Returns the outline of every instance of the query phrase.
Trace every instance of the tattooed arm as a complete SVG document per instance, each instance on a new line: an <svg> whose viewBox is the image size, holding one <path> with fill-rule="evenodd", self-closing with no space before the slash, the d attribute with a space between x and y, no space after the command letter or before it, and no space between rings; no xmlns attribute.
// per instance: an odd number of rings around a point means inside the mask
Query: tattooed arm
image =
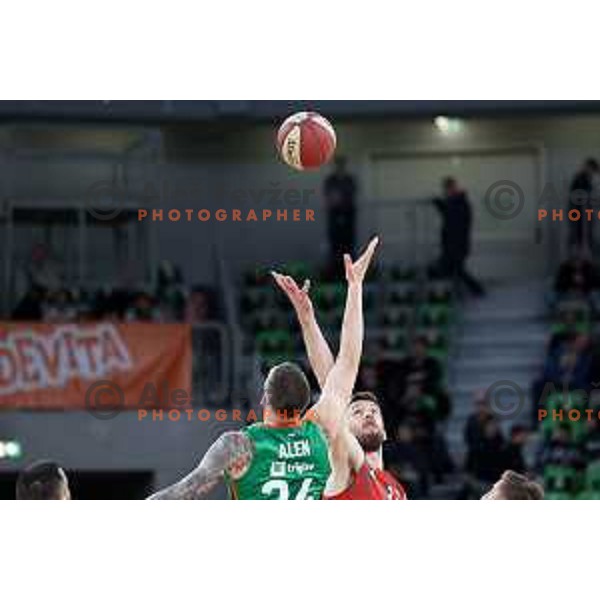
<svg viewBox="0 0 600 600"><path fill-rule="evenodd" d="M242 432L225 432L209 449L197 467L183 479L167 488L158 491L147 499L152 500L189 500L200 499L213 489L218 482L223 479L226 473L234 479L239 479L247 470L251 462L253 454L253 445L250 439Z"/></svg>

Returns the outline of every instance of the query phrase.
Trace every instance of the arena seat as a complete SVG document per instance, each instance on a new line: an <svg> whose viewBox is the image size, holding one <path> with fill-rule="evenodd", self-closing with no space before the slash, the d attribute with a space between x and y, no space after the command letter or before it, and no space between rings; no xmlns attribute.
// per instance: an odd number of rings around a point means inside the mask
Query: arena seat
<svg viewBox="0 0 600 600"><path fill-rule="evenodd" d="M580 482L580 478L575 468L562 465L550 465L545 466L543 475L546 488L550 492L561 492L569 494L577 490Z"/></svg>
<svg viewBox="0 0 600 600"><path fill-rule="evenodd" d="M585 472L585 486L586 490L595 492L600 494L600 461L596 461L587 465Z"/></svg>

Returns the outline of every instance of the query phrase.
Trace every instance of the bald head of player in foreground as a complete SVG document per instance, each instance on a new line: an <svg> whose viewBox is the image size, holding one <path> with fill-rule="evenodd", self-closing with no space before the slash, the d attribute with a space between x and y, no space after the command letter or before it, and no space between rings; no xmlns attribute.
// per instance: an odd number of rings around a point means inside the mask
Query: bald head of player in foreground
<svg viewBox="0 0 600 600"><path fill-rule="evenodd" d="M16 496L17 500L70 500L71 496L67 477L63 469L54 462L46 461L40 461L29 466L20 473L17 480L16 489Z"/></svg>
<svg viewBox="0 0 600 600"><path fill-rule="evenodd" d="M325 490L325 499L343 499L404 500L406 496L404 489L394 477L383 469L382 446L386 436L382 413L377 399L372 392L357 392L349 398L348 406L342 417L342 422L334 437L330 438L330 451L332 471ZM278 285L287 295L294 308L301 327L304 341L310 364L321 387L325 385L334 364L332 352L318 324L309 295L310 282L306 281L301 289L291 277L275 273L273 275Z"/></svg>
<svg viewBox="0 0 600 600"><path fill-rule="evenodd" d="M336 438L351 397L359 368L364 332L362 303L363 281L379 240L374 238L359 259L354 264L348 255L344 256L347 291L339 354L323 380L321 397L310 411L310 418L299 417L310 403L310 386L300 368L290 363L284 363L273 368L266 378L263 397L264 422L252 425L244 430L225 432L209 449L196 469L177 483L152 495L149 499L202 499L220 480L225 480L234 499L320 499L323 495L330 473L330 447Z"/></svg>
<svg viewBox="0 0 600 600"><path fill-rule="evenodd" d="M483 496L482 500L544 500L544 490L541 485L525 476L508 469L503 474L501 478L495 483L488 493Z"/></svg>

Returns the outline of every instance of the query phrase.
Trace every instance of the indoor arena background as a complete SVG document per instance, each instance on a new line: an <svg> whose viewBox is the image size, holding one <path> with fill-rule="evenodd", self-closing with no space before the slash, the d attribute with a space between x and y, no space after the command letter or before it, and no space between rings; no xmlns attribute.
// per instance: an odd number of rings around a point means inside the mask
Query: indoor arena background
<svg viewBox="0 0 600 600"><path fill-rule="evenodd" d="M366 339L359 386L379 393L387 422L386 464L407 485L410 498L477 498L507 468L534 473L545 483L548 498L600 498L600 430L594 393L600 374L595 330L599 312L595 261L600 120L600 102L106 102L0 102L0 205L2 344L0 348L0 498L13 498L17 471L34 460L50 458L67 468L75 498L142 498L189 471L220 432L240 425L233 411L258 410L264 374L270 365L286 358L306 362L294 316L268 277L270 268L311 280L318 317L335 344L344 299L339 267L344 249L359 249L374 232L383 243L366 289ZM115 335L149 366L133 376L111 360L74 382L66 372L54 382L13 361L27 355L27 342L6 342L21 332L41 335L49 373L71 358L73 336ZM318 110L334 124L337 135L336 161L315 172L294 172L278 159L273 139L280 121L296 110ZM190 392L190 412L175 419L166 411L139 413L140 390L160 379ZM469 232L442 218L438 202L449 177L471 205L473 221ZM467 234L471 241L461 258L471 277L469 285L443 261L442 229L449 244ZM116 399L90 397L90 387L109 380L116 386Z"/></svg>

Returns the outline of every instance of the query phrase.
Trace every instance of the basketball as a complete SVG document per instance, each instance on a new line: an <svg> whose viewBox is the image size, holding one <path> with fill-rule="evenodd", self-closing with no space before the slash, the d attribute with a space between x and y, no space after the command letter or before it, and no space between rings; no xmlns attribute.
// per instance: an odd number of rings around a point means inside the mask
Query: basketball
<svg viewBox="0 0 600 600"><path fill-rule="evenodd" d="M284 162L293 168L299 170L316 169L327 163L333 156L336 146L336 136L334 128L328 120L316 112L299 112L286 119L280 127L277 136L277 149Z"/></svg>

